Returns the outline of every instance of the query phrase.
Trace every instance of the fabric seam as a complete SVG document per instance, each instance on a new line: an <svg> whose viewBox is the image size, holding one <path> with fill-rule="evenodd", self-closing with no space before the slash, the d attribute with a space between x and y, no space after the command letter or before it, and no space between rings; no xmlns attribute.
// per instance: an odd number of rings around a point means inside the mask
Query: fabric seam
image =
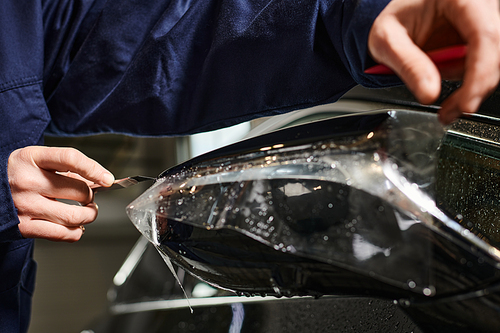
<svg viewBox="0 0 500 333"><path fill-rule="evenodd" d="M39 80L37 76L30 76L32 77L28 77L20 79L9 81L2 84L0 84L0 93L11 90L26 86L42 83L42 81L40 78Z"/></svg>
<svg viewBox="0 0 500 333"><path fill-rule="evenodd" d="M1 85L0 86L0 93L4 93L8 91L30 86L34 86L42 83L42 80L31 81L27 81L23 82L25 80L37 78L36 76L31 77L27 77L23 79L15 80L8 82L9 83L19 83L10 87L4 88L2 91L1 86L6 86L7 82ZM30 133L30 137L25 138L21 140L4 145L0 146L0 150L9 149L13 148L18 147L26 142L28 142L31 137L37 132L39 132L40 127L46 122L39 120L37 125L33 127ZM41 90L39 93L41 94Z"/></svg>

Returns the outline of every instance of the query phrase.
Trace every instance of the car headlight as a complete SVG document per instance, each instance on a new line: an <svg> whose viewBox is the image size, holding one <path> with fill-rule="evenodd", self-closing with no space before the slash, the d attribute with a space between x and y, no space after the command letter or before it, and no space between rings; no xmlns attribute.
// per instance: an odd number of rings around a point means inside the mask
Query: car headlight
<svg viewBox="0 0 500 333"><path fill-rule="evenodd" d="M438 207L434 193L435 177L440 145L446 132L433 113L391 110L339 117L289 128L237 143L201 156L162 173L155 184L127 207L128 215L139 231L153 243L161 254L210 284L239 292L281 295L312 295L359 292L400 297L402 292L418 299L470 290L480 281L492 281L498 278L500 255L497 249L464 227L459 218ZM473 263L469 268L459 263L464 260Z"/></svg>

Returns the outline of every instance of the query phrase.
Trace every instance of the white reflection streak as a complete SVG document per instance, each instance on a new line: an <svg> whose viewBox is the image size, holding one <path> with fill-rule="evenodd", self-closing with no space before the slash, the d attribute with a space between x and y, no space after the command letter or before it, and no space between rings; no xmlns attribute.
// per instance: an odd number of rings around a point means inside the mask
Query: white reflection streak
<svg viewBox="0 0 500 333"><path fill-rule="evenodd" d="M420 220L416 219L412 219L404 216L399 213L399 212L395 210L394 212L399 228L401 231L405 231L409 229L412 225L420 223Z"/></svg>
<svg viewBox="0 0 500 333"><path fill-rule="evenodd" d="M382 252L386 256L390 256L390 248L382 248L378 246L372 244L365 240L362 236L358 234L353 234L353 254L357 260L363 261L371 258L377 254Z"/></svg>
<svg viewBox="0 0 500 333"><path fill-rule="evenodd" d="M231 304L233 315L229 330L229 333L240 333L242 328L245 315L244 308L242 303L235 303Z"/></svg>
<svg viewBox="0 0 500 333"><path fill-rule="evenodd" d="M140 237L127 257L127 258L118 271L114 277L113 282L115 286L120 286L124 284L127 279L134 270L142 257L142 256L145 251L148 244L148 240L144 237Z"/></svg>
<svg viewBox="0 0 500 333"><path fill-rule="evenodd" d="M302 184L298 183L289 183L284 185L284 186L279 188L279 190L287 196L290 197L295 196L299 196L304 194L311 193L311 191Z"/></svg>

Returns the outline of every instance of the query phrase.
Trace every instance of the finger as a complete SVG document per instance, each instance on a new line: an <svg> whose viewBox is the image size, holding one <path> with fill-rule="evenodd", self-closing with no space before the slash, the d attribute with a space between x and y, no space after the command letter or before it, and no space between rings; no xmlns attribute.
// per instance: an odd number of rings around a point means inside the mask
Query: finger
<svg viewBox="0 0 500 333"><path fill-rule="evenodd" d="M424 104L429 104L433 102L438 98L441 88L441 77L437 68L430 58L413 42L404 26L394 17L383 18L386 21L381 24L374 25L369 38L369 48L374 60L387 66L395 72L419 101Z"/></svg>
<svg viewBox="0 0 500 333"><path fill-rule="evenodd" d="M39 147L43 149L33 151L33 160L41 169L63 172L69 171L78 174L86 179L103 186L111 186L114 181L114 176L108 171L95 161L89 158L82 153L75 149L71 148Z"/></svg>
<svg viewBox="0 0 500 333"><path fill-rule="evenodd" d="M35 200L32 200L30 204L19 207L18 206L19 216L28 217L32 219L49 221L53 223L69 227L78 227L92 222L97 218L98 210L96 203L91 203L85 206L80 206L68 204L54 200L43 198L39 198Z"/></svg>
<svg viewBox="0 0 500 333"><path fill-rule="evenodd" d="M489 72L481 74L477 69L474 73L466 69L463 81L462 86L458 89L441 104L441 109L439 113L440 121L445 124L449 124L459 117L463 114L468 114L475 113L480 107L482 103L493 91L498 83L499 78L499 73L492 69L499 64L492 63Z"/></svg>
<svg viewBox="0 0 500 333"><path fill-rule="evenodd" d="M462 113L475 113L486 97L490 95L497 85L500 78L500 16L498 6L498 1L485 1L479 6L471 2L466 2L464 6L448 7L444 8L446 17L456 28L468 46L468 52L465 64L465 71L461 88L454 93L442 106L441 119L445 122L449 123Z"/></svg>
<svg viewBox="0 0 500 333"><path fill-rule="evenodd" d="M95 184L94 182L88 180L76 173L75 173L68 171L66 172L56 172L56 174L62 175L67 177L72 178L83 181L84 182L88 185L86 186L91 186Z"/></svg>
<svg viewBox="0 0 500 333"><path fill-rule="evenodd" d="M49 240L54 241L75 242L79 240L83 234L84 230L79 227L69 227L57 224L52 223L44 220L30 220L20 219L19 229L23 237L28 238L40 238Z"/></svg>
<svg viewBox="0 0 500 333"><path fill-rule="evenodd" d="M76 201L84 205L86 205L92 202L94 198L94 193L85 181L75 177L64 174L60 174L44 171L44 184L40 187L39 192L43 197L58 199L66 199Z"/></svg>

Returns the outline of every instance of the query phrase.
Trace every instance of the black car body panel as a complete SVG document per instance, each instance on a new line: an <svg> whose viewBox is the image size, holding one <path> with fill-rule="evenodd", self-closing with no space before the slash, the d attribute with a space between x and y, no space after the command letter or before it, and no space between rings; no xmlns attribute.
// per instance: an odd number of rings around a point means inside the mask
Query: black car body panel
<svg viewBox="0 0 500 333"><path fill-rule="evenodd" d="M375 100L418 111L386 111L353 115L300 125L246 140L199 157L164 172L155 185L129 207L130 217L153 245L141 240L135 265L113 289L109 314L91 327L93 332L296 332L301 331L364 332L494 332L500 328L500 289L498 211L500 141L497 135L499 124L493 112L460 120L450 128L427 127L437 108L418 105L410 99L389 96L402 96L400 88L394 88L395 93L385 89ZM191 314L179 288L162 259L175 264L195 312ZM375 91L356 91L346 97L367 103ZM195 289L201 285L209 289L211 297L197 297ZM260 165L273 172L260 174L248 170ZM343 162L349 175L333 174ZM146 213L137 214L144 202L153 207ZM367 178L352 177L363 173ZM334 163L324 164L322 158Z"/></svg>

